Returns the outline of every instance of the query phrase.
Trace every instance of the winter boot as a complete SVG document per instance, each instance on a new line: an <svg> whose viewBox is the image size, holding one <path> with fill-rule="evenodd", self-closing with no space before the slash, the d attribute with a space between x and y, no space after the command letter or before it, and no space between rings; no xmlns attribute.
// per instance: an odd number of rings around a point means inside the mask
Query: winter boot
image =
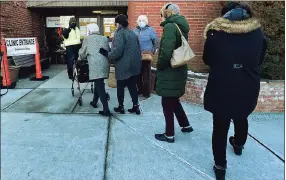
<svg viewBox="0 0 286 180"><path fill-rule="evenodd" d="M234 152L235 154L239 156L242 155L243 146L239 146L235 145L235 139L232 135L229 139L229 143L233 146Z"/></svg>
<svg viewBox="0 0 286 180"><path fill-rule="evenodd" d="M226 168L224 168L214 165L213 169L216 177L216 180L225 180L226 170Z"/></svg>
<svg viewBox="0 0 286 180"><path fill-rule="evenodd" d="M138 115L142 114L141 113L139 106L140 105L133 105L132 109L128 109L128 112L131 113L136 113Z"/></svg>
<svg viewBox="0 0 286 180"><path fill-rule="evenodd" d="M114 111L121 114L125 114L124 106L123 105L119 105L119 106L114 108Z"/></svg>

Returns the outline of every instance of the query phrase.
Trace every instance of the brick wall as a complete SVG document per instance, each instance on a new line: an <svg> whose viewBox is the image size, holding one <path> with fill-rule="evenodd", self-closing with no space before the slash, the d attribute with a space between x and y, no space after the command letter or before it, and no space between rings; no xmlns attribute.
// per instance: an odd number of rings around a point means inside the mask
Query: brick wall
<svg viewBox="0 0 286 180"><path fill-rule="evenodd" d="M40 45L42 43L40 38L40 16L37 14L33 13L27 9L25 1L3 1L1 2L0 3L1 8L0 15L0 37L6 37L4 38L11 37L38 37Z"/></svg>
<svg viewBox="0 0 286 180"><path fill-rule="evenodd" d="M197 56L196 60L192 61L190 66L193 71L198 72L202 72L207 70L207 68L204 64L201 58L202 57L204 41L203 34L206 24L215 18L219 16L219 13L221 9L221 4L218 2L197 1L190 2L184 1L176 1L176 3L180 8L182 16L183 14L187 19L190 26L189 41L192 48L195 52ZM164 4L168 3L168 1L136 1L129 1L128 4L128 18L131 28L135 28L137 19L139 15L147 15L149 20L149 25L153 27L156 31L158 36L161 37L162 33L162 28L160 27L160 23L162 20L160 14L160 10Z"/></svg>
<svg viewBox="0 0 286 180"><path fill-rule="evenodd" d="M285 110L285 100L284 102L285 96L284 97L285 82L283 81L271 81L269 82L261 82L261 85L259 97L257 106L255 110L257 112L284 112ZM201 105L202 107L203 103L204 93L207 83L207 79L191 78L189 78L186 85L186 90L185 95L180 99L183 101L190 102L194 104ZM152 71L151 81L151 85L152 89L154 89L155 77L156 79L155 71Z"/></svg>
<svg viewBox="0 0 286 180"><path fill-rule="evenodd" d="M260 95L258 100L258 104L256 108L256 111L265 112L273 112L271 111L278 112L283 112L285 107L285 103L284 99L285 95L284 96L285 82L283 81L271 81L267 83L266 82L262 82L261 84Z"/></svg>

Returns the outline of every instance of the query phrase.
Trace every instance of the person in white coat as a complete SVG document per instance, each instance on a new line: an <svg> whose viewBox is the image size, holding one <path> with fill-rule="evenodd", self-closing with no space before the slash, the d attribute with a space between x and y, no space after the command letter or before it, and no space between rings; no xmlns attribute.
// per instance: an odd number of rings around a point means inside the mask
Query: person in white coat
<svg viewBox="0 0 286 180"><path fill-rule="evenodd" d="M94 94L93 101L89 102L92 107L97 108L97 104L99 97L101 101L103 106L103 111L99 111L99 115L100 114L104 116L110 116L110 112L109 110L107 92L106 94L104 79L107 79L109 74L109 70L110 66L107 57L106 57L99 53L100 48L102 48L108 51L109 51L109 46L108 39L104 36L100 35L99 28L97 24L91 24L87 25L88 37L83 40L83 43L81 48L79 51L79 60L86 59L88 60L89 68L89 77L90 81L94 82Z"/></svg>

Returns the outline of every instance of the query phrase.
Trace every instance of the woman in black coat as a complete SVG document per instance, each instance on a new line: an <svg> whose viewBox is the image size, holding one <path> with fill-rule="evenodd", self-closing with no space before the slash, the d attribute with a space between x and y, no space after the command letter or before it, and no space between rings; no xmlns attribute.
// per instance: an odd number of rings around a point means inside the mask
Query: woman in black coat
<svg viewBox="0 0 286 180"><path fill-rule="evenodd" d="M206 40L204 50L203 59L206 65L209 65L210 69L208 82L205 93L204 100L204 108L213 114L213 133L212 142L215 165L214 170L218 179L224 179L227 162L226 159L226 153L227 135L231 119L233 120L235 128L235 133L234 137L230 137L230 143L233 147L236 154L241 155L243 147L247 139L248 127L248 123L247 118L254 110L257 104L260 87L260 82L259 67L264 59L266 47L266 40L261 28L259 21L253 17L252 11L248 5L236 2L232 2L223 8L222 13L222 17L216 19L206 26L205 35Z"/></svg>

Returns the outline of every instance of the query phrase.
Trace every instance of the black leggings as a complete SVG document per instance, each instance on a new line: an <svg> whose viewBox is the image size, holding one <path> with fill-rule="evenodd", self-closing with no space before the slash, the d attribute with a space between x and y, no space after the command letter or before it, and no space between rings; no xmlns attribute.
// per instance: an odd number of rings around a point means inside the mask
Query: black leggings
<svg viewBox="0 0 286 180"><path fill-rule="evenodd" d="M227 140L228 132L230 125L231 119L226 118L214 115L213 116L213 129L212 142L212 146L215 164L222 167L226 167L227 163L226 156L226 152ZM242 118L244 119L237 119L233 120L234 124L235 136L234 134L235 140L235 144L238 146L242 146L246 143L248 131L248 122L247 118Z"/></svg>
<svg viewBox="0 0 286 180"><path fill-rule="evenodd" d="M117 80L117 96L119 105L124 106L124 89L127 85L131 98L132 98L133 105L138 105L138 94L136 85L137 81L137 76L133 76L128 79L124 80Z"/></svg>
<svg viewBox="0 0 286 180"><path fill-rule="evenodd" d="M96 105L96 102L97 104L99 97L101 101L103 106L103 111L106 112L109 110L107 95L106 93L104 79L102 78L100 79L93 80L94 84L94 94L93 101Z"/></svg>

